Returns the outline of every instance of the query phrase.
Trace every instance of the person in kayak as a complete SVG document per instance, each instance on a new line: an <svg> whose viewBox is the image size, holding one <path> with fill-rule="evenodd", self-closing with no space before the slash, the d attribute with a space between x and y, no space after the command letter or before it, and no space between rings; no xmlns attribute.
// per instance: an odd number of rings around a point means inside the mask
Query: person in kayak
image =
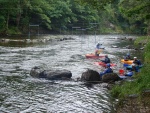
<svg viewBox="0 0 150 113"><path fill-rule="evenodd" d="M107 73L113 73L113 71L110 67L110 63L107 63L106 65L106 69L102 72L100 72L100 76L102 76Z"/></svg>
<svg viewBox="0 0 150 113"><path fill-rule="evenodd" d="M102 44L98 43L96 46L95 55L98 56L99 56L99 54L103 51L104 47L102 47Z"/></svg>
<svg viewBox="0 0 150 113"><path fill-rule="evenodd" d="M100 61L102 61L102 62L106 64L111 62L109 57L107 56L109 55L105 55L105 59Z"/></svg>
<svg viewBox="0 0 150 113"><path fill-rule="evenodd" d="M139 72L139 70L142 65L141 61L138 59L136 58L138 57L134 57L134 58L132 66L133 70L135 70L135 72Z"/></svg>
<svg viewBox="0 0 150 113"><path fill-rule="evenodd" d="M99 55L102 51L102 49L98 49L95 51L95 55L98 56L99 56Z"/></svg>
<svg viewBox="0 0 150 113"><path fill-rule="evenodd" d="M102 48L102 44L98 43L96 46L95 55L98 56L100 56L98 55L102 52L103 46Z"/></svg>
<svg viewBox="0 0 150 113"><path fill-rule="evenodd" d="M126 61L131 60L131 57L129 53L127 53L124 59Z"/></svg>
<svg viewBox="0 0 150 113"><path fill-rule="evenodd" d="M129 76L129 77L133 76L134 73L133 72L131 68L129 69L128 69L125 75L125 76Z"/></svg>

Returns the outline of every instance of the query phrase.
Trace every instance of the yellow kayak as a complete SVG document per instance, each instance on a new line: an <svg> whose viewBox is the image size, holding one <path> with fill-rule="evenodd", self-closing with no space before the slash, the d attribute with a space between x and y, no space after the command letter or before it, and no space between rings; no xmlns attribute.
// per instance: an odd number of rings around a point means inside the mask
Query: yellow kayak
<svg viewBox="0 0 150 113"><path fill-rule="evenodd" d="M121 59L121 62L125 64L132 64L133 62L133 60L127 60Z"/></svg>

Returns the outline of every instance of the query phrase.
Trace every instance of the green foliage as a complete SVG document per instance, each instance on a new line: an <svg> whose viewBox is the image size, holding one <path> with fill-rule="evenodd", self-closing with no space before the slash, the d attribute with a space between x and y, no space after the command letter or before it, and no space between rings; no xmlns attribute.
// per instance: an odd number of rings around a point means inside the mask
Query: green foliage
<svg viewBox="0 0 150 113"><path fill-rule="evenodd" d="M149 19L150 15L149 11L150 9L150 1L148 0L122 0L122 2L120 2L119 8L122 14L129 22L131 27L130 28L132 32L137 30L136 34L137 32L141 33L145 33L149 32L147 28L150 26L149 24L150 18Z"/></svg>
<svg viewBox="0 0 150 113"><path fill-rule="evenodd" d="M87 4L85 5L90 4L93 8L98 9L103 9L105 5L109 4L114 2L116 0L74 0L80 3L81 4Z"/></svg>
<svg viewBox="0 0 150 113"><path fill-rule="evenodd" d="M21 34L21 33L17 27L11 26L10 27L7 31L7 34Z"/></svg>
<svg viewBox="0 0 150 113"><path fill-rule="evenodd" d="M89 24L92 23L99 23L98 27L97 25L98 32L105 33L110 33L114 32L123 33L123 31L127 32L142 33L149 33L150 31L150 20L149 7L150 5L149 0L141 1L143 0L128 0L130 1L124 0L70 0L30 0L32 1L26 0L0 0L0 19L2 20L0 23L1 26L0 31L1 32L9 30L14 26L21 31L26 32L28 32L28 28L29 24L37 24L46 29L56 31L61 28L66 28L71 30L72 26L79 26L82 28L88 28L93 27ZM96 29L91 29L94 30Z"/></svg>
<svg viewBox="0 0 150 113"><path fill-rule="evenodd" d="M11 29L12 27L10 26L16 26L20 31L24 31L28 32L27 29L29 25L30 24L34 24L39 25L45 28L49 29L56 30L62 27L66 28L71 26L69 25L71 24L77 26L79 26L77 24L85 23L83 24L85 25L81 27L85 27L88 26L90 22L97 21L99 17L98 14L97 10L89 6L91 5L79 4L79 3L74 1L74 0L34 0L31 1L27 0L14 0L12 1L8 0L2 1L4 0L0 0L0 5L1 9L0 14L1 19L3 15L3 20L0 24L4 26L2 28L6 30L6 31Z"/></svg>

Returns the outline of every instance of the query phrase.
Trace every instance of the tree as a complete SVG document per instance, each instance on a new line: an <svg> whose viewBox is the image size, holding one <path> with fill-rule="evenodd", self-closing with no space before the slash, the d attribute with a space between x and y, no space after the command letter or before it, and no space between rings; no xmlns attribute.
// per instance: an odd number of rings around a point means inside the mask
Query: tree
<svg viewBox="0 0 150 113"><path fill-rule="evenodd" d="M148 0L122 0L122 2L120 4L120 10L122 14L125 18L129 20L129 22L131 25L131 29L135 29L139 31L138 32L144 33L148 33L149 35L150 31L150 11L149 13L150 9L150 1ZM138 30L140 29L141 31Z"/></svg>
<svg viewBox="0 0 150 113"><path fill-rule="evenodd" d="M31 4L30 11L30 13L29 18L30 16L30 20L29 24L42 24L49 29L51 29L51 21L49 17L48 16L47 11L51 9L51 7L47 0L33 0L29 3Z"/></svg>

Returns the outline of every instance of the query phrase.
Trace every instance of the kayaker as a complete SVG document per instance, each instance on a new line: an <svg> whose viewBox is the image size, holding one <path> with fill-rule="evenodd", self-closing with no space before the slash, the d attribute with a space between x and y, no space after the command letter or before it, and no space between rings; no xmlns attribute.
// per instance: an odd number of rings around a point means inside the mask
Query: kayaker
<svg viewBox="0 0 150 113"><path fill-rule="evenodd" d="M102 44L99 43L96 45L96 49L102 49Z"/></svg>
<svg viewBox="0 0 150 113"><path fill-rule="evenodd" d="M101 49L105 49L101 46L103 45L99 43L96 45L95 55L98 56L99 56L99 55L103 50Z"/></svg>
<svg viewBox="0 0 150 113"><path fill-rule="evenodd" d="M124 75L126 76L130 76L130 77L134 74L132 70L133 69L130 69L126 71L128 72Z"/></svg>
<svg viewBox="0 0 150 113"><path fill-rule="evenodd" d="M109 57L107 56L109 55L105 55L105 59L100 61L104 62L106 64L111 62Z"/></svg>
<svg viewBox="0 0 150 113"><path fill-rule="evenodd" d="M136 58L135 56L133 61L132 68L136 71L134 72L139 72L139 70L142 65L140 60L138 58L137 60L137 56Z"/></svg>
<svg viewBox="0 0 150 113"><path fill-rule="evenodd" d="M95 55L98 56L99 56L99 55L102 51L102 49L98 49L95 51Z"/></svg>
<svg viewBox="0 0 150 113"><path fill-rule="evenodd" d="M130 60L131 60L130 53L127 53L124 59L125 61Z"/></svg>
<svg viewBox="0 0 150 113"><path fill-rule="evenodd" d="M138 57L134 57L134 59L133 63L137 65L141 65L141 61L136 58Z"/></svg>
<svg viewBox="0 0 150 113"><path fill-rule="evenodd" d="M100 72L100 76L102 76L107 73L113 73L113 71L110 67L110 63L107 63L106 65L106 69L102 72Z"/></svg>

